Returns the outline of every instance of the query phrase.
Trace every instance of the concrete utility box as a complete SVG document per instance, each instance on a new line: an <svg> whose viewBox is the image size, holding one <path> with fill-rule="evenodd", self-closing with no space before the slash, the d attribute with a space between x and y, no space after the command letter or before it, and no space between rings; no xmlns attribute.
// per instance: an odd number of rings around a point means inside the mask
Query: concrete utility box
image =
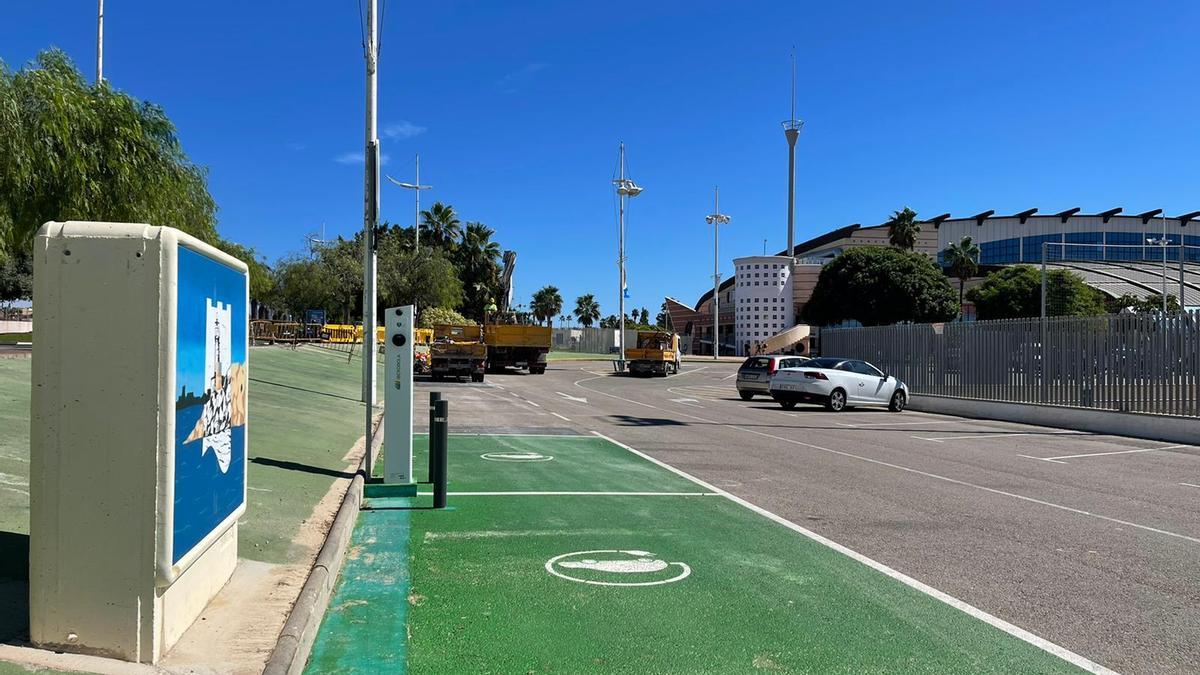
<svg viewBox="0 0 1200 675"><path fill-rule="evenodd" d="M34 257L34 301L38 314L38 333L33 352L31 454L30 631L36 645L148 663L158 662L229 579L236 565L237 520L245 509L247 456L248 272L244 263L172 228L135 224L69 222L45 224L36 237Z"/></svg>

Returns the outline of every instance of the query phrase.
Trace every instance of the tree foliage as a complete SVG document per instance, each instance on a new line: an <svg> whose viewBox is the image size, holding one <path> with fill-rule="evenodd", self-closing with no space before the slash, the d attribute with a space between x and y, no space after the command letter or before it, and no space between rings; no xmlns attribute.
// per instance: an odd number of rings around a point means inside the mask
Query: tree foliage
<svg viewBox="0 0 1200 675"><path fill-rule="evenodd" d="M573 313L580 324L585 327L590 327L601 317L600 306L593 294L585 294L578 297L576 301L576 305Z"/></svg>
<svg viewBox="0 0 1200 675"><path fill-rule="evenodd" d="M831 325L847 320L855 320L866 326L892 324L902 322L935 322L950 320L958 314L954 292L942 271L927 256L893 248L870 246L848 249L822 269L811 299L804 307L803 317L808 323L816 325Z"/></svg>
<svg viewBox="0 0 1200 675"><path fill-rule="evenodd" d="M979 266L978 262L980 254L980 247L974 243L970 236L962 238L961 242L957 244L951 243L945 251L944 257L947 272L959 280L959 306L963 303L965 281L971 278L978 272Z"/></svg>
<svg viewBox="0 0 1200 675"><path fill-rule="evenodd" d="M908 207L898 211L896 211L886 224L889 229L889 241L892 246L905 250L912 250L915 246L917 238L921 230L921 226L917 221L917 213Z"/></svg>
<svg viewBox="0 0 1200 675"><path fill-rule="evenodd" d="M1031 265L1016 265L1003 268L988 275L983 283L967 292L966 297L975 304L977 319L984 320L1039 317L1041 313L1041 299L1042 287L1041 272ZM1105 310L1104 296L1101 292L1087 285L1080 276L1067 270L1051 270L1047 276L1047 315L1052 316L1083 316L1103 314Z"/></svg>
<svg viewBox="0 0 1200 675"><path fill-rule="evenodd" d="M418 322L418 327L423 328L433 328L438 325L471 325L473 322L462 315L455 310L443 307L430 307L420 311Z"/></svg>
<svg viewBox="0 0 1200 675"><path fill-rule="evenodd" d="M0 191L0 253L28 248L37 229L47 221L82 220L137 222L172 226L210 243L217 243L214 202L207 189L205 169L191 162L185 154L174 127L161 108L113 89L108 82L91 85L63 52L53 49L40 53L35 62L15 72L0 62Z"/></svg>
<svg viewBox="0 0 1200 675"><path fill-rule="evenodd" d="M540 322L545 322L551 326L552 320L562 311L563 300L559 290L556 286L548 285L534 293L530 304L530 308L535 318Z"/></svg>
<svg viewBox="0 0 1200 675"><path fill-rule="evenodd" d="M429 245L446 249L453 249L457 244L460 235L461 223L453 207L438 201L429 209L421 212L421 240Z"/></svg>
<svg viewBox="0 0 1200 675"><path fill-rule="evenodd" d="M1142 298L1129 294L1124 294L1119 297L1107 301L1107 306L1111 312L1160 313L1163 308L1163 301L1161 293L1151 293ZM1181 308L1176 294L1167 293L1167 311L1171 313L1179 312Z"/></svg>
<svg viewBox="0 0 1200 675"><path fill-rule="evenodd" d="M462 233L462 240L454 248L451 253L459 268L463 297L463 308L468 315L482 321L485 309L489 304L495 302L498 295L504 290L500 288L501 269L499 263L501 248L499 244L491 239L495 231L479 222L468 222Z"/></svg>

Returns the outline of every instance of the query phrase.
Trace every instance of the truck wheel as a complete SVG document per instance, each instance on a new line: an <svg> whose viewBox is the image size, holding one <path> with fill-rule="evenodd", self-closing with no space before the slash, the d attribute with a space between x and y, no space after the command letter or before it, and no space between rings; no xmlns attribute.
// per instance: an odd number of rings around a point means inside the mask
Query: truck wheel
<svg viewBox="0 0 1200 675"><path fill-rule="evenodd" d="M545 374L546 366L539 366L537 367L530 367L530 374L535 375Z"/></svg>
<svg viewBox="0 0 1200 675"><path fill-rule="evenodd" d="M471 375L471 382L482 383L485 379L485 375L482 373L475 373Z"/></svg>

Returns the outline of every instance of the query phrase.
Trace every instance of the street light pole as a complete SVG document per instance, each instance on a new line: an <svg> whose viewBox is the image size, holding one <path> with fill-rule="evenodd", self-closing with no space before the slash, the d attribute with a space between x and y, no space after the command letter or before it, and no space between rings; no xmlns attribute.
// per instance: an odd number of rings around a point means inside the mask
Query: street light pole
<svg viewBox="0 0 1200 675"><path fill-rule="evenodd" d="M419 243L420 191L432 189L432 185L422 185L420 182L420 167L419 154L417 154L415 159L416 169L416 178L414 183L401 182L390 176L387 176L388 180L394 184L402 188L412 190L415 196L414 231L414 251L419 253Z"/></svg>
<svg viewBox="0 0 1200 675"><path fill-rule="evenodd" d="M616 186L619 201L618 246L619 290L619 315L618 340L619 356L617 366L620 373L625 371L625 317L624 304L626 288L625 221L626 200L635 197L644 190L625 175L625 147L622 141L619 146L619 177L611 182Z"/></svg>
<svg viewBox="0 0 1200 675"><path fill-rule="evenodd" d="M782 123L789 149L788 178L787 250L786 255L791 259L794 254L794 215L795 187L795 146L804 121L796 119L795 108L795 56L793 52L792 57L792 83L791 114L790 118ZM789 274L794 266L789 261Z"/></svg>
<svg viewBox="0 0 1200 675"><path fill-rule="evenodd" d="M373 467L373 416L376 403L375 381L376 377L376 243L375 239L379 208L379 141L377 137L377 75L378 57L377 0L367 0L367 26L364 49L366 68L365 171L363 244L364 280L363 309L363 386L362 399L365 404L365 448L368 477Z"/></svg>
<svg viewBox="0 0 1200 675"><path fill-rule="evenodd" d="M714 269L713 278L714 282L713 305L713 356L715 362L719 356L719 287L720 280L718 250L718 225L729 224L731 217L720 213L719 204L719 188L714 186L714 213L705 217L706 222L713 225L714 233Z"/></svg>

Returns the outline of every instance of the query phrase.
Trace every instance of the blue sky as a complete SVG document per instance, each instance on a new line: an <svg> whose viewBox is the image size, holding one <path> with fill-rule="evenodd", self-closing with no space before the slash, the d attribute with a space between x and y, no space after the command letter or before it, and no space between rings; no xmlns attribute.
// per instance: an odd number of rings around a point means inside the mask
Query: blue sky
<svg viewBox="0 0 1200 675"><path fill-rule="evenodd" d="M905 204L925 215L1066 208L1189 211L1200 207L1196 156L1200 155L1199 47L1187 31L1200 23L1200 5L1192 2L728 3L388 2L383 25L379 116L387 172L408 181L414 152L422 153L422 179L436 188L423 196L451 202L465 219L487 222L505 248L517 249L516 300L523 303L541 284L557 284L569 306L579 293L596 292L605 315L617 309L616 228L611 185L618 140L627 142L632 176L647 189L634 201L628 229L630 304L655 311L666 293L691 304L711 284L712 230L704 224L716 183L733 222L721 235L721 269L728 275L733 257L783 249L786 235L786 145L779 123L788 116L789 51L796 46L800 117L807 122L798 144L797 241L849 223L877 224ZM361 227L363 84L358 6L356 0L272 2L106 0L105 74L114 86L166 107L194 161L208 166L222 233L273 258L303 249L303 235L326 225L327 235L348 234ZM0 5L0 59L15 67L51 44L65 49L89 75L94 71L95 0L43 0ZM412 195L384 185L382 215L395 222L412 221Z"/></svg>

